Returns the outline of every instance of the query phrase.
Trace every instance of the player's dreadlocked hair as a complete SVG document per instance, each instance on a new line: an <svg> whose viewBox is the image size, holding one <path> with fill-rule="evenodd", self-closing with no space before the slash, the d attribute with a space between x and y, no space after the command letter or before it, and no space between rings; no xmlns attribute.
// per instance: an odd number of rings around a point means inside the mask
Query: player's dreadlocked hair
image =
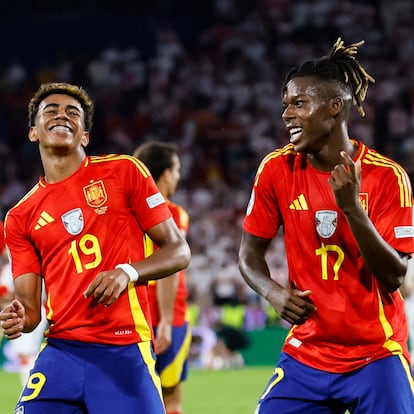
<svg viewBox="0 0 414 414"><path fill-rule="evenodd" d="M356 59L358 48L365 43L363 40L345 47L342 38L338 38L328 55L316 60L305 61L299 68L295 67L289 71L283 85L283 94L286 90L287 84L291 79L298 77L310 76L327 81L336 81L348 88L352 95L353 103L357 105L359 114L365 117L365 113L362 104L365 99L367 91L369 85L369 81L373 83L375 82L374 78L369 75Z"/></svg>

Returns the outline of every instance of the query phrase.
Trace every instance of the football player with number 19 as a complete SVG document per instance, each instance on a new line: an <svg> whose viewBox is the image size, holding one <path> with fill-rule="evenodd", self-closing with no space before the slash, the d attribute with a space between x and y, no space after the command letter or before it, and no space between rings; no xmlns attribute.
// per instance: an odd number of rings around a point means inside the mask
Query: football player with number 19
<svg viewBox="0 0 414 414"><path fill-rule="evenodd" d="M348 120L353 102L364 116L362 105L370 82L375 81L357 61L356 55L361 42L347 46L339 37L328 56L306 62L289 72L282 89L284 109L282 116L290 136L290 143L266 156L258 169L243 225L243 234L239 252L239 268L246 282L267 300L284 319L292 324L273 375L260 398L256 414L291 414L295 413L324 414L349 412L355 414L409 414L414 412L414 382L410 372L407 345L407 326L403 302L399 289L405 277L409 257L414 252L412 213L412 190L408 176L402 167L392 160L367 147L363 142L348 135ZM285 288L271 278L265 254L279 228L283 226L289 272L289 285Z"/></svg>
<svg viewBox="0 0 414 414"><path fill-rule="evenodd" d="M155 370L155 356L152 349L153 332L150 321L147 288L148 280L166 277L186 267L190 259L190 251L148 169L137 159L128 155L87 156L85 150L88 144L92 125L93 103L85 91L78 86L64 83L42 84L29 103L29 140L38 144L44 172L37 185L7 213L5 223L6 241L10 252L16 299L0 313L1 326L7 338L12 339L33 330L40 321L41 299L41 281L43 277L47 297L46 314L49 324L45 342L17 404L16 412L30 414L50 413L73 414L165 413L159 378ZM132 236L142 240L144 232L160 247L151 257L145 257L143 248L139 251L131 239L131 224L134 220L137 229Z"/></svg>

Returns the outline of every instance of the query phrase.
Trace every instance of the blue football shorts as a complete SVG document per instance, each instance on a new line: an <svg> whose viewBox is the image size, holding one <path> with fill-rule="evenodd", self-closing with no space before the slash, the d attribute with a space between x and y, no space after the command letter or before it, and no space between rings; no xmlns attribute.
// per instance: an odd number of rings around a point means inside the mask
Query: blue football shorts
<svg viewBox="0 0 414 414"><path fill-rule="evenodd" d="M347 373L329 373L312 368L301 363L286 354L281 353L277 366L260 399L255 412L257 414L295 414L299 413L314 414L341 414L345 413L358 414L410 414L414 413L414 381L408 364L404 357L396 355L374 361L357 370Z"/></svg>
<svg viewBox="0 0 414 414"><path fill-rule="evenodd" d="M172 341L170 346L164 353L157 355L156 365L156 369L161 379L161 383L162 387L167 388L173 387L186 380L188 373L188 359L191 342L191 329L190 325L187 321L183 326L172 328ZM156 326L153 331L156 333Z"/></svg>
<svg viewBox="0 0 414 414"><path fill-rule="evenodd" d="M118 414L123 413L146 414L150 413L165 414L159 378L155 370L155 357L150 342L145 342L123 346L113 346L49 338L40 352L26 384L17 402L15 414L36 414L44 413L75 414Z"/></svg>

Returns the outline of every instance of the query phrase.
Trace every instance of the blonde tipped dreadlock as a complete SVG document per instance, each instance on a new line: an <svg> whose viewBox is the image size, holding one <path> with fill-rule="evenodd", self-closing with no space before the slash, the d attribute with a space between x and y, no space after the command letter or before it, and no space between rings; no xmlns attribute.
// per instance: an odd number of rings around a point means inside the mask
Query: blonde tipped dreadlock
<svg viewBox="0 0 414 414"><path fill-rule="evenodd" d="M339 37L333 47L328 57L335 61L342 68L344 76L344 83L350 86L352 93L354 102L358 107L358 111L363 117L365 114L361 103L365 100L370 80L373 84L375 82L374 78L369 75L356 59L358 48L366 42L363 40L345 47L343 40Z"/></svg>
<svg viewBox="0 0 414 414"><path fill-rule="evenodd" d="M304 63L298 68L292 68L287 76L283 86L283 91L285 91L287 83L292 79L296 77L313 76L323 80L332 80L337 81L348 87L351 92L353 99L353 103L357 105L359 114L365 117L365 113L362 104L365 99L368 87L370 82L375 83L374 78L369 75L356 59L358 48L365 43L363 40L345 47L343 40L339 37L332 48L328 56L325 56L317 60L308 61Z"/></svg>

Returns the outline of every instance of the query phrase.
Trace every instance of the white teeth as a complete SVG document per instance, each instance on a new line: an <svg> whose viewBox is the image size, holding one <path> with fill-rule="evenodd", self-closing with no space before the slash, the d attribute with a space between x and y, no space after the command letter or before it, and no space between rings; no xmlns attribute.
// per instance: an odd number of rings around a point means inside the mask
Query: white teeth
<svg viewBox="0 0 414 414"><path fill-rule="evenodd" d="M70 128L69 128L65 126L53 126L51 129L51 130L65 132L70 132Z"/></svg>
<svg viewBox="0 0 414 414"><path fill-rule="evenodd" d="M294 135L300 133L302 130L302 128L298 127L294 127L296 128L291 128L290 131L290 135Z"/></svg>

